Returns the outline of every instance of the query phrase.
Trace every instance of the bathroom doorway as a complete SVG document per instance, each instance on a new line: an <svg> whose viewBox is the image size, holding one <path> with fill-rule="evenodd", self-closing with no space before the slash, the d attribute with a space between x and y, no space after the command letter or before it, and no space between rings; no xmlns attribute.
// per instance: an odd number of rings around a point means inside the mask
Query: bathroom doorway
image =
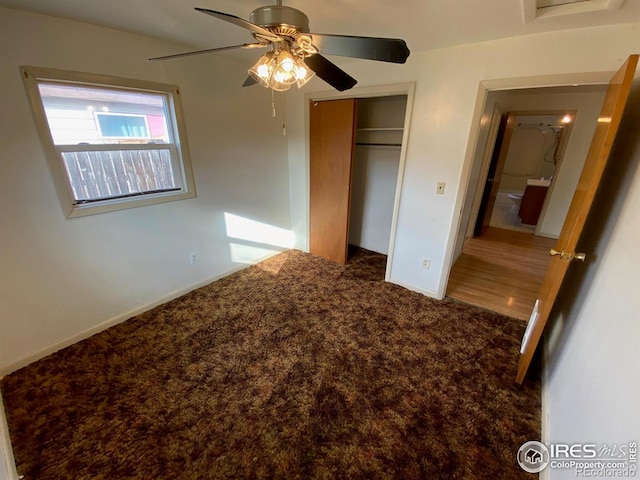
<svg viewBox="0 0 640 480"><path fill-rule="evenodd" d="M555 174L560 165L570 137L575 111L558 111L556 112L506 112L502 116L486 178L484 180L484 188L474 231L474 236L481 236L489 226L497 228L534 234L539 232L538 223L542 215Z"/></svg>

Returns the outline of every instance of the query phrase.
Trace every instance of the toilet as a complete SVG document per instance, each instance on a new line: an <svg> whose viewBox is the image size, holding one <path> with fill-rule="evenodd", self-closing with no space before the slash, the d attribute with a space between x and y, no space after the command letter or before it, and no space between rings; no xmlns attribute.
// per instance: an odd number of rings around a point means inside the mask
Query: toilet
<svg viewBox="0 0 640 480"><path fill-rule="evenodd" d="M512 215L518 216L521 203L523 197L523 193L510 193L506 196L511 200L513 204L511 208L511 211Z"/></svg>

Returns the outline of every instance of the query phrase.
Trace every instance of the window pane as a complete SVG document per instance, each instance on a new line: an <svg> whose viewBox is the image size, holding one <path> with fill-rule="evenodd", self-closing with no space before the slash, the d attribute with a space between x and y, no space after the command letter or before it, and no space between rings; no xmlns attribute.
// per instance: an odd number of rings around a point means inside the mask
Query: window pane
<svg viewBox="0 0 640 480"><path fill-rule="evenodd" d="M149 150L91 151L79 152L61 152L75 199L80 202L125 197L143 193L178 190L181 186L176 184L169 148Z"/></svg>
<svg viewBox="0 0 640 480"><path fill-rule="evenodd" d="M144 116L130 115L120 115L114 114L96 113L96 117L103 137L118 137L129 138L134 137L149 138L148 130Z"/></svg>
<svg viewBox="0 0 640 480"><path fill-rule="evenodd" d="M38 85L50 131L55 145L92 144L150 143L171 143L166 115L166 97L161 94L82 86L75 84L42 83Z"/></svg>

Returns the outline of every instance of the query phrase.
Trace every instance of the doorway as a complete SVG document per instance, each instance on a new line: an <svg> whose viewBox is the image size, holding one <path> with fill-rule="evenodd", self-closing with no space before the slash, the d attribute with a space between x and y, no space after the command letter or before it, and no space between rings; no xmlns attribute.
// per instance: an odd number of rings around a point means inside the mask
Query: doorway
<svg viewBox="0 0 640 480"><path fill-rule="evenodd" d="M543 275L549 260L548 251L555 246L593 134L606 89L605 84L571 87L544 87L513 90L487 90L483 110L484 126L478 125L479 134L469 171L469 177L446 295L523 320L528 319Z"/></svg>
<svg viewBox="0 0 640 480"><path fill-rule="evenodd" d="M509 230L537 234L539 230L538 223L551 190L556 171L560 168L566 146L570 137L575 111L541 112L517 112L511 111L503 114L486 178L480 180L484 182L484 188L474 229L474 236L481 236L488 226Z"/></svg>

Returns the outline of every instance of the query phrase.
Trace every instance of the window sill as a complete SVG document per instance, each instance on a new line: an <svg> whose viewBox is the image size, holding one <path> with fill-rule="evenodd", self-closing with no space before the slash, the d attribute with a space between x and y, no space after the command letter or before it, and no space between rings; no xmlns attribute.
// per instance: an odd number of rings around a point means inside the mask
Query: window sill
<svg viewBox="0 0 640 480"><path fill-rule="evenodd" d="M133 199L129 197L121 199L114 199L95 202L71 205L64 213L66 218L73 218L105 213L133 208L164 203L188 199L197 198L196 192L186 192L174 192L154 194L142 195L138 198Z"/></svg>

